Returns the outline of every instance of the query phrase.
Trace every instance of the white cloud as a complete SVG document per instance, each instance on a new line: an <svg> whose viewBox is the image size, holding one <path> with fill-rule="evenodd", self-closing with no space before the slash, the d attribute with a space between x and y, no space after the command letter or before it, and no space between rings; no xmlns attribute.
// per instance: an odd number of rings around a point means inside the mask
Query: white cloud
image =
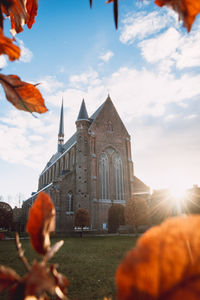
<svg viewBox="0 0 200 300"><path fill-rule="evenodd" d="M145 40L138 44L141 49L143 57L149 62L154 63L162 60L167 57L171 57L172 55L179 45L180 41L180 36L179 32L175 29L174 28L170 28L162 34L158 36L155 38Z"/></svg>
<svg viewBox="0 0 200 300"><path fill-rule="evenodd" d="M33 141L37 141L35 142L39 141L39 142L45 139L41 136L37 135L30 135L29 138L29 140Z"/></svg>
<svg viewBox="0 0 200 300"><path fill-rule="evenodd" d="M46 76L44 77L39 79L38 82L41 84L38 87L44 92L48 94L50 94L63 87L64 86L63 82L58 81L55 76Z"/></svg>
<svg viewBox="0 0 200 300"><path fill-rule="evenodd" d="M123 21L122 20L123 25L120 29L120 41L123 43L127 43L131 44L132 43L137 39L144 39L144 38L159 32L163 29L170 25L175 24L175 19L176 21L177 17L173 12L164 10L163 8L163 13L154 12L148 13L147 12L133 13L126 16Z"/></svg>
<svg viewBox="0 0 200 300"><path fill-rule="evenodd" d="M17 41L19 44L21 51L20 61L26 63L31 62L32 58L33 58L33 54L30 49L29 49L25 46L23 41L17 38Z"/></svg>
<svg viewBox="0 0 200 300"><path fill-rule="evenodd" d="M41 117L36 119L30 114L15 110L10 110L5 117L0 119L0 137L4 142L0 144L0 159L4 160L10 163L19 164L27 166L40 170L45 165L47 161L55 150L56 145L54 144L54 140L53 136L54 132L56 132L58 124L58 116L53 116L49 113L44 115Z"/></svg>
<svg viewBox="0 0 200 300"><path fill-rule="evenodd" d="M105 62L107 62L113 57L114 53L112 51L108 51L104 54L99 56L99 60L100 59Z"/></svg>
<svg viewBox="0 0 200 300"><path fill-rule="evenodd" d="M184 118L187 120L192 120L197 118L199 116L196 114L191 114L187 116Z"/></svg>
<svg viewBox="0 0 200 300"><path fill-rule="evenodd" d="M200 39L200 23L199 26L189 34L183 36L180 42L178 51L174 54L174 57L176 61L176 64L177 68L182 69L188 67L195 67L200 66L200 47L199 43Z"/></svg>
<svg viewBox="0 0 200 300"><path fill-rule="evenodd" d="M176 117L176 115L172 114L167 115L164 119L164 120L168 122L169 122L175 119Z"/></svg>
<svg viewBox="0 0 200 300"><path fill-rule="evenodd" d="M77 87L77 88L84 85L95 85L100 83L100 81L98 77L98 73L92 69L89 70L89 71L82 73L78 75L72 75L69 79L70 82L72 86Z"/></svg>
<svg viewBox="0 0 200 300"><path fill-rule="evenodd" d="M3 68L7 66L7 62L6 57L5 55L0 55L0 68Z"/></svg>
<svg viewBox="0 0 200 300"><path fill-rule="evenodd" d="M159 63L159 68L165 72L170 72L171 67L174 65L181 70L188 67L196 67L200 66L200 49L199 45L200 33L200 24L189 34L184 34L174 28L169 28L159 35L155 37L147 39L139 43L138 45L141 50L141 53L147 62L152 63Z"/></svg>

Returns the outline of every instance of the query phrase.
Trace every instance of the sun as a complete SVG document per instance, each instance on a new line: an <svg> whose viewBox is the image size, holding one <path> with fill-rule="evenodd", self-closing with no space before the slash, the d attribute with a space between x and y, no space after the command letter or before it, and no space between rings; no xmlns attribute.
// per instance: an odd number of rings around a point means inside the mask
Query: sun
<svg viewBox="0 0 200 300"><path fill-rule="evenodd" d="M170 193L172 196L173 197L176 199L180 199L180 200L184 198L186 194L186 189L183 188L185 187L180 186L176 185L178 186L174 186L169 188L170 192Z"/></svg>
<svg viewBox="0 0 200 300"><path fill-rule="evenodd" d="M171 200L173 203L173 204L176 208L178 215L181 215L183 211L183 206L185 199L186 193L186 189L183 188L183 186L181 186L175 185L177 186L170 187L169 192L170 190Z"/></svg>

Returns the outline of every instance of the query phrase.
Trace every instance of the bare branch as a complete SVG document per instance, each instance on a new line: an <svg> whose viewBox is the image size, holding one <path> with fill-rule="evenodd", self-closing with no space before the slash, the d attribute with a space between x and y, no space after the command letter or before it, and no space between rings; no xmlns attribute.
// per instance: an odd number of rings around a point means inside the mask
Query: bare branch
<svg viewBox="0 0 200 300"><path fill-rule="evenodd" d="M18 253L19 258L20 258L28 271L32 268L31 267L26 258L24 255L24 249L23 251L22 246L20 242L19 235L20 234L16 233L16 245Z"/></svg>

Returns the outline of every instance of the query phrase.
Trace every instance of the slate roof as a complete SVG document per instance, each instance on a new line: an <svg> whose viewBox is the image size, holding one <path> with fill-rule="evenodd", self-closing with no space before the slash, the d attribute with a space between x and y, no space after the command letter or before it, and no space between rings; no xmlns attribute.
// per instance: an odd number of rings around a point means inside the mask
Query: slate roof
<svg viewBox="0 0 200 300"><path fill-rule="evenodd" d="M76 131L65 143L62 148L64 150L61 152L56 152L51 158L48 162L46 166L42 172L41 171L41 175L50 167L62 156L67 152L68 152L71 147L75 144L76 144L77 139L76 138ZM88 119L91 123L94 121L103 107L106 101L105 101ZM83 104L83 102L85 107L85 103L83 99L81 106L80 111L79 113L80 114ZM85 117L84 107L83 108L84 115ZM85 110L87 114L86 106L85 109ZM79 119L80 121L79 116L78 114L78 121Z"/></svg>
<svg viewBox="0 0 200 300"><path fill-rule="evenodd" d="M77 121L80 120L88 120L88 116L87 109L86 108L84 99L83 99L80 110L78 116Z"/></svg>

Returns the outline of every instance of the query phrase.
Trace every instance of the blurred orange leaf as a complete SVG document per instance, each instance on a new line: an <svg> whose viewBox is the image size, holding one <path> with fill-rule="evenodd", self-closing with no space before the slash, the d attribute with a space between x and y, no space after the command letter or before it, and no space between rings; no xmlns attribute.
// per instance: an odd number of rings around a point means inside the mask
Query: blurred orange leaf
<svg viewBox="0 0 200 300"><path fill-rule="evenodd" d="M50 276L50 269L45 267L44 265L37 262L35 262L32 267L32 268L29 273L27 273L23 279L24 285L24 290L25 288L24 294L25 296L29 296L33 295L37 297L37 299L45 292L43 291L47 291L51 294L53 294L54 288L54 280L52 276Z"/></svg>
<svg viewBox="0 0 200 300"><path fill-rule="evenodd" d="M27 22L27 26L30 30L32 26L35 22L35 16L37 15L38 5L38 0L27 0L26 5L27 12L28 14Z"/></svg>
<svg viewBox="0 0 200 300"><path fill-rule="evenodd" d="M2 7L3 14L4 13L8 16L10 16L11 24L11 32L14 34L23 31L23 25L26 23L27 19L27 13L24 0L11 0L13 1L9 1L9 6L5 0Z"/></svg>
<svg viewBox="0 0 200 300"><path fill-rule="evenodd" d="M30 29L35 21L35 16L37 15L38 5L38 0L25 0L27 1L21 0L3 0L2 7L2 12L11 18L11 31L13 35L22 31L23 31L23 25L26 24L29 29Z"/></svg>
<svg viewBox="0 0 200 300"><path fill-rule="evenodd" d="M55 209L53 203L47 193L41 192L38 196L34 203L29 212L29 217L26 229L30 236L31 242L34 249L40 254L46 254L50 247L50 240L49 236L50 232L54 231L55 229Z"/></svg>
<svg viewBox="0 0 200 300"><path fill-rule="evenodd" d="M179 299L186 300L195 300L199 299L200 291L200 232L198 229L200 225L200 215L183 217L172 218L167 220L159 226L154 227L146 232L138 241L137 246L128 253L124 260L118 268L116 275L116 279L118 290L118 294L117 298L121 300L139 299L164 300L166 299L171 300Z"/></svg>
<svg viewBox="0 0 200 300"><path fill-rule="evenodd" d="M19 59L20 55L20 48L18 46L14 45L12 40L9 38L5 37L1 28L0 29L0 55L3 54L9 55L8 56L10 61L15 61L13 60Z"/></svg>
<svg viewBox="0 0 200 300"><path fill-rule="evenodd" d="M47 111L48 110L45 106L44 101L40 92L36 87L35 85L21 81L20 77L16 75L6 75L0 74L0 83L3 87L6 95L6 97L14 106L20 110L22 110L32 112L43 113Z"/></svg>
<svg viewBox="0 0 200 300"><path fill-rule="evenodd" d="M0 292L6 289L11 287L13 285L19 282L20 278L15 271L10 268L6 267L2 265L0 267Z"/></svg>
<svg viewBox="0 0 200 300"><path fill-rule="evenodd" d="M171 7L174 10L179 14L179 18L184 21L184 26L186 27L188 31L190 31L193 23L198 13L199 15L200 11L200 0L155 0L155 4L156 4L161 7L166 5L167 6Z"/></svg>
<svg viewBox="0 0 200 300"><path fill-rule="evenodd" d="M51 299L47 295L55 295L58 297L55 299L66 299L67 290L68 282L67 278L63 274L58 273L54 265L47 267L43 262L39 263L38 262L34 262L32 267L28 273L15 285L11 288L11 295L10 299L36 299L44 300ZM22 297L23 294L23 298Z"/></svg>

